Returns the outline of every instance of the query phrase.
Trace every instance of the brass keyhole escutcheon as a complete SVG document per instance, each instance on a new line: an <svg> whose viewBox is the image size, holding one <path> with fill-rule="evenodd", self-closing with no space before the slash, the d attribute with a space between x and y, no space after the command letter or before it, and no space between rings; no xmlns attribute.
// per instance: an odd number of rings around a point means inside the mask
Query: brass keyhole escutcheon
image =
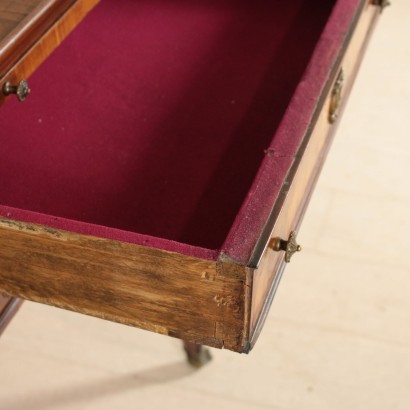
<svg viewBox="0 0 410 410"><path fill-rule="evenodd" d="M276 251L285 251L285 263L289 263L292 257L296 252L300 252L302 249L302 247L296 243L296 232L292 230L287 241L280 238L272 238L269 244L270 248Z"/></svg>
<svg viewBox="0 0 410 410"><path fill-rule="evenodd" d="M330 99L329 116L329 121L332 125L336 121L338 117L342 99L342 92L344 84L344 77L345 77L343 68L342 67L338 75L335 83L333 87Z"/></svg>
<svg viewBox="0 0 410 410"><path fill-rule="evenodd" d="M31 91L26 80L22 80L16 85L14 85L9 82L6 82L3 86L2 90L4 95L7 96L11 94L15 94L20 102L24 102Z"/></svg>

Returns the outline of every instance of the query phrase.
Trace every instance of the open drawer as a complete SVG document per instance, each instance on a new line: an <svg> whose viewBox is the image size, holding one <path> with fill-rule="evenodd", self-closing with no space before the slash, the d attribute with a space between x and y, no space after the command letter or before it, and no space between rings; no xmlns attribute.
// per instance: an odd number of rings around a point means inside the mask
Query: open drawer
<svg viewBox="0 0 410 410"><path fill-rule="evenodd" d="M0 293L40 302L200 343L241 352L249 352L260 332L285 262L298 247L292 245L332 136L380 8L368 0L270 1L103 0L58 48L30 79L31 93L23 105L13 99L1 108L0 217ZM17 69L1 79L1 83L22 80ZM76 1L77 7L93 3Z"/></svg>

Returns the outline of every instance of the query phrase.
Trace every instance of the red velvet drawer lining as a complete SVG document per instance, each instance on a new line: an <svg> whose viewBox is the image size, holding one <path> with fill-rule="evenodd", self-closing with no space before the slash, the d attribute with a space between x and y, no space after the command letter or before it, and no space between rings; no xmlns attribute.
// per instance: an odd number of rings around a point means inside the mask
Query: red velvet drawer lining
<svg viewBox="0 0 410 410"><path fill-rule="evenodd" d="M153 0L149 1L103 0L30 80L32 94L24 105L10 100L1 110L0 215L79 232L169 249L204 257L215 257L225 241L250 189L267 150L275 141L274 135L306 68L333 7L334 1L265 1ZM291 157L295 152L300 135L289 133L287 142L280 148ZM266 202L267 213L272 203ZM274 169L270 178L276 178Z"/></svg>

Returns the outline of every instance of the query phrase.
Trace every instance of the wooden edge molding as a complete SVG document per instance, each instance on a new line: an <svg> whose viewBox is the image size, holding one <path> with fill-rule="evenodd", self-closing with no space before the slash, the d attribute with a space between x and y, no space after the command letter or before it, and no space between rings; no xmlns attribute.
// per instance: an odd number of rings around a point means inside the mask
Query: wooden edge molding
<svg viewBox="0 0 410 410"><path fill-rule="evenodd" d="M250 297L250 271L235 265L190 257L176 253L120 242L51 229L41 226L0 218L0 293L54 306L202 344L242 352L249 339Z"/></svg>
<svg viewBox="0 0 410 410"><path fill-rule="evenodd" d="M15 48L10 45L4 49L1 56L0 69L0 90L7 81L16 84L23 79L28 79L32 74L46 59L64 39L81 21L88 13L100 0L78 0L74 2L70 0L53 1L55 9L53 14L54 18L54 24L49 13L40 14L39 25L29 25L31 31L27 29L30 40L20 40ZM6 98L0 91L0 106L3 104ZM55 21L56 15L60 17ZM4 70L8 70L4 75ZM31 40L36 39L34 43Z"/></svg>
<svg viewBox="0 0 410 410"><path fill-rule="evenodd" d="M7 36L0 41L0 77L1 77L30 49L32 45L36 43L39 39L61 16L76 0L44 0L23 19L18 21L16 16L16 26ZM19 8L19 4L16 2L15 6L17 11Z"/></svg>

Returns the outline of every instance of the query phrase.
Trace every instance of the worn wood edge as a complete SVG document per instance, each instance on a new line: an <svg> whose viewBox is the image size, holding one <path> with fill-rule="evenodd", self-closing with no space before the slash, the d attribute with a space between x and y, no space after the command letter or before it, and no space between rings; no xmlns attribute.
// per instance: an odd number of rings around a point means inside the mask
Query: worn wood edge
<svg viewBox="0 0 410 410"><path fill-rule="evenodd" d="M142 245L135 244L89 235L80 234L64 230L53 228L43 225L20 221L0 216L0 231L3 230L17 231L32 236L39 236L53 240L72 243L72 246L77 246L81 248L88 248L99 249L103 252L122 253L125 258L136 259L135 254L150 254L161 255L164 259L177 258L182 262L184 262L195 265L204 263L209 264L215 264L215 270L212 277L221 278L234 281L244 279L245 275L241 266L233 263L229 265L215 262L211 259L204 259L197 257L185 255L180 253ZM206 279L210 279L204 274Z"/></svg>
<svg viewBox="0 0 410 410"><path fill-rule="evenodd" d="M250 336L251 328L251 319L253 280L254 269L238 264L226 257L222 254L218 264L218 271L224 272L223 276L227 275L230 278L234 277L242 282L243 294L243 324L241 332L241 336L239 346L240 346L239 350L235 349L237 351L241 353L249 353Z"/></svg>
<svg viewBox="0 0 410 410"><path fill-rule="evenodd" d="M250 277L247 269L218 261L205 260L153 248L73 233L0 217L0 292L10 296L38 302L175 337L196 343L242 352L249 339L249 329Z"/></svg>
<svg viewBox="0 0 410 410"><path fill-rule="evenodd" d="M330 129L320 153L320 158L316 165L311 178L308 184L308 193L302 202L295 221L294 229L298 232L314 189L325 161L326 155L330 149L339 123L348 99L344 98L340 109L338 121ZM251 327L250 342L248 347L250 351L254 346L261 332L284 271L286 266L283 256L275 267L276 271L275 276L267 293L267 297L254 328ZM329 98L330 91L346 54L352 37L358 24L363 11L367 7L371 5L367 0L363 6L353 29L348 35L349 44L343 48L329 82L325 89L327 92L322 100L318 103L317 113L314 124L316 123ZM380 14L375 10L360 48L358 57L355 62L352 72L350 74L350 80L345 88L345 94L349 95L362 61L362 57L366 49ZM313 125L309 137L309 141L316 128ZM287 195L283 195L283 203L285 202ZM295 169L292 178L296 175L297 168ZM305 150L309 142L308 140L304 148ZM282 215L279 211L277 219ZM287 191L290 191L288 186Z"/></svg>
<svg viewBox="0 0 410 410"><path fill-rule="evenodd" d="M223 272L223 277L229 272L228 276L237 278L237 279L242 281L243 285L244 303L244 311L243 328L241 342L241 353L249 353L251 325L252 303L253 279L254 273L254 269L247 266L239 264L222 251L219 256L218 267L218 272Z"/></svg>
<svg viewBox="0 0 410 410"><path fill-rule="evenodd" d="M246 280L244 283L245 305L244 308L244 331L242 340L241 344L242 348L242 352L247 354L250 352L251 340L251 325L252 303L253 281L254 273L254 269L248 268L247 266L246 271Z"/></svg>
<svg viewBox="0 0 410 410"><path fill-rule="evenodd" d="M95 6L101 0L78 0L72 4L48 30L44 32L42 36L35 42L7 72L3 77L0 77L0 91L5 83L9 81L14 84L23 79L28 79L33 73L46 59L67 36L83 19ZM0 106L4 103L7 98L4 94L0 92Z"/></svg>

